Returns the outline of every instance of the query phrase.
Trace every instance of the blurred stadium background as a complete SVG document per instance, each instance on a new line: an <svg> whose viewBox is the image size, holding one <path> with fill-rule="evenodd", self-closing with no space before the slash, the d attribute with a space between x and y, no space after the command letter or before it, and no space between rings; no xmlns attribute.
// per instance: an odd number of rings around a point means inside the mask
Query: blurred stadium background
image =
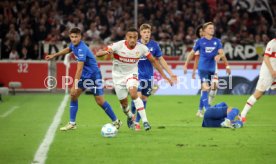
<svg viewBox="0 0 276 164"><path fill-rule="evenodd" d="M191 49L196 38L195 28L206 21L213 21L216 27L216 36L222 40L225 53L232 69L232 77L228 77L225 72L225 67L223 63L218 63L220 79L228 80L232 78L232 88L219 89L215 102L226 101L232 106L242 109L248 97L254 90L256 85L265 47L269 40L276 37L276 0L271 0L16 0L0 0L0 94L3 100L0 104L0 163L45 163L46 158L48 163L200 163L275 163L276 159L275 124L275 91L269 90L265 93L274 95L266 96L256 104L249 115L248 124L242 130L216 129L205 129L201 128L202 119L195 119L199 96L183 96L199 94L199 79L191 80L191 71L184 77L182 68L188 53ZM184 78L186 86L176 86L165 89L156 89L155 95L170 95L168 96L152 96L147 106L147 113L153 129L150 133L142 132L136 133L129 130L124 124L116 138L110 139L103 138L100 134L101 127L109 121L90 96L81 96L78 117L78 129L74 132L64 133L57 131L58 127L67 123L69 114L68 105L62 84L62 76L66 75L69 68L69 75L73 77L76 67L73 55L69 54L66 59L62 57L49 62L44 60L45 55L57 52L69 44L68 32L70 28L77 26L82 30L84 39L93 52L111 43L123 39L127 28L131 26L139 27L142 23L148 23L152 25L152 38L160 44L164 56L174 73ZM102 58L97 58L105 81L111 81L111 65L112 55ZM121 111L117 98L113 95L105 95L107 99L120 119L125 122L125 116ZM39 155L39 145L43 143L48 134L53 137L53 143L46 141L45 148ZM58 122L54 119L59 110L61 102L67 102L63 115L62 111ZM57 83L49 83L45 80L50 75L57 79ZM160 80L160 75L155 73L156 81ZM107 86L106 93L111 93L112 89ZM196 83L197 88L190 87L192 82ZM46 88L50 85L57 85L53 88ZM193 62L187 67L192 68ZM6 95L16 93L16 96ZM68 62L71 58L70 69ZM54 122L57 127L52 128Z"/></svg>
<svg viewBox="0 0 276 164"><path fill-rule="evenodd" d="M55 76L58 80L56 89L50 89L53 91L61 89L61 76L65 75L65 68L62 63L64 56L49 64L43 60L46 54L55 53L69 44L68 29L77 26L83 31L83 38L93 52L113 42L124 39L125 30L132 25L138 27L143 23L149 23L153 26L152 38L159 42L165 58L178 76L182 76L182 65L196 38L195 28L206 21L214 21L216 28L216 36L222 40L225 53L233 70L233 90L220 90L219 94L250 94L254 89L258 76L258 71L260 67L265 46L268 41L276 36L276 19L275 14L276 2L271 0L260 0L256 1L246 0L171 0L101 0L97 1L69 0L60 1L56 0L41 0L37 1L31 0L6 1L0 1L0 47L0 86L8 87L10 82L21 82L20 86L15 89L21 91L50 91L44 87L44 80L48 75ZM105 80L111 80L111 55L98 60ZM189 94L194 94L198 91L188 89L185 93L183 87L181 91L172 89L172 91L165 90L155 93L160 94L166 93L174 95ZM70 75L74 75L75 65L73 61L70 70ZM224 71L221 71L221 78L226 78ZM219 69L224 69L224 65L219 63ZM187 75L188 81L191 76Z"/></svg>

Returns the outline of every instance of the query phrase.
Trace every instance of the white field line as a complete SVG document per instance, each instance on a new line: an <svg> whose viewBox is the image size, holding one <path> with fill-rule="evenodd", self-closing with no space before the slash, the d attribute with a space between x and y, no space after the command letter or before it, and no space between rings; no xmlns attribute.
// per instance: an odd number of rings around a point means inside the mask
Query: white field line
<svg viewBox="0 0 276 164"><path fill-rule="evenodd" d="M14 106L12 107L11 107L8 111L1 115L0 116L0 117L4 118L11 114L15 109L20 108L18 106Z"/></svg>
<svg viewBox="0 0 276 164"><path fill-rule="evenodd" d="M56 131L61 120L61 118L64 112L67 102L69 98L69 95L65 95L53 119L53 121L49 127L47 132L43 140L35 154L34 158L32 162L33 163L44 164L47 158L47 154L49 150L51 144L53 140L55 135L55 131Z"/></svg>

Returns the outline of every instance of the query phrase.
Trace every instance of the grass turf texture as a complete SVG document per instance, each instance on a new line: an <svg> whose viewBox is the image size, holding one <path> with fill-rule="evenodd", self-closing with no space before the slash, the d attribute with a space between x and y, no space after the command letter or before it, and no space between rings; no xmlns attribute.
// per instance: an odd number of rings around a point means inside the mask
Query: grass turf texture
<svg viewBox="0 0 276 164"><path fill-rule="evenodd" d="M97 106L92 96L82 95L79 100L79 110L77 118L77 130L65 132L57 131L53 142L48 153L48 157L46 163L114 163L242 163L276 163L276 131L275 108L276 104L275 100L275 96L265 96L259 101L255 105L248 115L248 121L244 128L235 130L219 128L201 128L202 119L195 117L198 104L199 96L154 96L150 97L147 107L147 112L148 118L152 126L152 130L148 132L143 131L137 132L128 129L126 123L126 117L121 110L118 101L114 95L106 95L106 99L109 101L117 115L124 123L118 134L115 138L103 138L100 134L100 130L103 125L110 121L101 108ZM0 163L31 163L34 155L45 134L64 95L44 94L40 94L36 95L30 94L4 97L4 103L0 103L0 116L10 108L16 105L20 107L5 118L0 118ZM249 96L216 96L215 102L226 101L229 105L242 109L248 97ZM60 127L66 124L69 118L69 103L64 113Z"/></svg>

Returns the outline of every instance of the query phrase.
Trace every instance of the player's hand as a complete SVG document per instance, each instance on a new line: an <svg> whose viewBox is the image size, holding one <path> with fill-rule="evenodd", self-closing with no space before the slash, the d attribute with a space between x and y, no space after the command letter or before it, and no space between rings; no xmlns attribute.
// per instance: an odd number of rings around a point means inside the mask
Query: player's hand
<svg viewBox="0 0 276 164"><path fill-rule="evenodd" d="M45 59L47 60L47 61L52 59L55 58L55 54L50 54L52 55L46 55Z"/></svg>
<svg viewBox="0 0 276 164"><path fill-rule="evenodd" d="M221 56L217 55L218 56L214 56L216 57L214 58L216 62L219 62L221 58Z"/></svg>
<svg viewBox="0 0 276 164"><path fill-rule="evenodd" d="M226 68L226 73L229 75L231 75L231 69L230 68Z"/></svg>
<svg viewBox="0 0 276 164"><path fill-rule="evenodd" d="M176 83L178 78L177 75L173 74L169 76L171 77L171 80L175 83Z"/></svg>
<svg viewBox="0 0 276 164"><path fill-rule="evenodd" d="M192 73L192 79L196 79L196 72L194 70Z"/></svg>
<svg viewBox="0 0 276 164"><path fill-rule="evenodd" d="M172 87L174 83L172 80L173 79L170 79L166 77L167 78L164 78Z"/></svg>
<svg viewBox="0 0 276 164"><path fill-rule="evenodd" d="M187 74L187 66L185 65L183 66L184 74Z"/></svg>

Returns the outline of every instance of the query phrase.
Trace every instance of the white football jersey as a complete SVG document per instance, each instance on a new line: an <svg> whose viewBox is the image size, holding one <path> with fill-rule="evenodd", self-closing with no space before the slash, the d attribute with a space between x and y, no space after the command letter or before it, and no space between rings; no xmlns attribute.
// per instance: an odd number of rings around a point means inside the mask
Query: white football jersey
<svg viewBox="0 0 276 164"><path fill-rule="evenodd" d="M266 47L265 54L263 55L268 56L270 57L270 61L273 68L274 69L276 69L276 38L274 39L273 39L269 42L268 43Z"/></svg>
<svg viewBox="0 0 276 164"><path fill-rule="evenodd" d="M146 57L151 54L150 53L149 49L144 45L138 42L137 42L136 46L132 49L128 48L127 43L125 40L121 40L123 41L119 41L108 46L108 48L112 49L114 58L113 59L113 65L112 72L113 76L120 76L120 77L124 76L128 76L132 74L134 74L138 75L138 62L141 56L146 56Z"/></svg>

